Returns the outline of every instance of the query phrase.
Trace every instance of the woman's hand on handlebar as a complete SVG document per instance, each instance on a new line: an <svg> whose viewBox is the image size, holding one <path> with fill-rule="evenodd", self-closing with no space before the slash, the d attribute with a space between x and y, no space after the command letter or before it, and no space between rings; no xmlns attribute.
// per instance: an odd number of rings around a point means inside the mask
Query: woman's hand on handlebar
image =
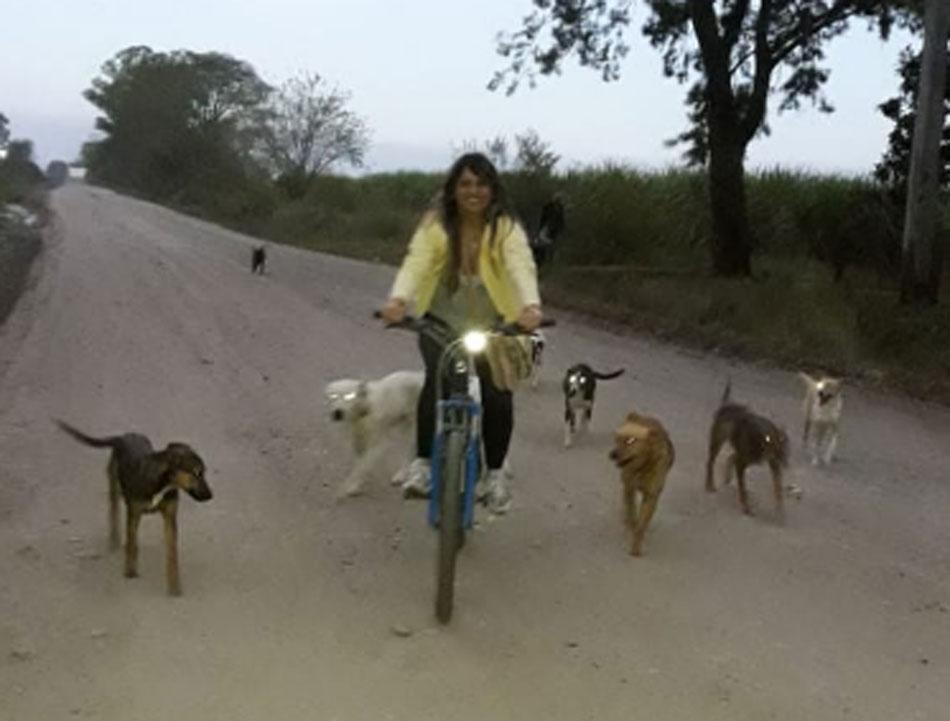
<svg viewBox="0 0 950 721"><path fill-rule="evenodd" d="M406 302L400 298L390 298L380 311L379 315L384 322L389 325L399 323L406 317L407 306Z"/></svg>
<svg viewBox="0 0 950 721"><path fill-rule="evenodd" d="M541 324L543 317L540 307L532 304L524 307L516 322L520 328L527 332L531 332L537 329Z"/></svg>

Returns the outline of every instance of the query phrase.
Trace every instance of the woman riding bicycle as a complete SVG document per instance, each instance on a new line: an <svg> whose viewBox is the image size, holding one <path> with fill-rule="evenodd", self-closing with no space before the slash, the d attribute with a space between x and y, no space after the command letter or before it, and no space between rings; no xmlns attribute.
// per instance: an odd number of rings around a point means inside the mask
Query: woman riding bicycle
<svg viewBox="0 0 950 721"><path fill-rule="evenodd" d="M510 210L496 168L482 153L468 153L459 158L450 169L435 207L425 214L413 236L381 315L387 324L402 321L409 301L414 301L417 314L446 325L456 336L473 327L490 328L500 321L515 322L526 331L536 330L542 319L535 264L525 233ZM504 513L510 508L511 495L502 469L509 447L513 426L512 391L499 389L493 382L489 365L483 357L476 361L482 396L482 431L487 469L486 485L488 508L496 514ZM443 346L423 334L418 340L426 371L425 384L419 400L417 420L417 456L410 466L408 479L403 486L406 495L428 495L430 488L430 461L435 427L436 375Z"/></svg>

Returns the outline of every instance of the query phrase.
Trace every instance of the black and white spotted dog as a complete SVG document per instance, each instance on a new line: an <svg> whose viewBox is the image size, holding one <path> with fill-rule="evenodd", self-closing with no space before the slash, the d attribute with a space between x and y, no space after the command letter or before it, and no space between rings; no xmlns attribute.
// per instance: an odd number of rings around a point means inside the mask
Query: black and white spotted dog
<svg viewBox="0 0 950 721"><path fill-rule="evenodd" d="M571 447L574 436L579 430L587 430L591 418L595 397L597 380L610 380L621 376L625 371L620 369L610 373L601 373L592 369L589 365L581 363L571 366L566 372L562 386L565 398L565 434L564 443L565 447Z"/></svg>

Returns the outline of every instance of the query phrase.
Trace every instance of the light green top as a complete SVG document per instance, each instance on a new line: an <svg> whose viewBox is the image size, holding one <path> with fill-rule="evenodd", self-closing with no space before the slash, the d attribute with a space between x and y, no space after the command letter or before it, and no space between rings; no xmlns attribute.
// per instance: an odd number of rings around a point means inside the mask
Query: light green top
<svg viewBox="0 0 950 721"><path fill-rule="evenodd" d="M459 335L474 328L488 329L496 323L501 316L494 306L484 284L479 276L460 274L458 290L452 294L444 281L440 282L435 291L429 311L433 315L445 322Z"/></svg>

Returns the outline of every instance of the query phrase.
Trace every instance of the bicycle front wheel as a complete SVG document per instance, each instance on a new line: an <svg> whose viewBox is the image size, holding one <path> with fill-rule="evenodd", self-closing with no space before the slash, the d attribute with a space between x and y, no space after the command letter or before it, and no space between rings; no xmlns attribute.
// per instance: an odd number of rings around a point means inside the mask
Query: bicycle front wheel
<svg viewBox="0 0 950 721"><path fill-rule="evenodd" d="M460 547L461 521L461 490L466 436L458 431L451 431L446 434L444 450L444 464L441 476L438 561L437 575L436 616L441 623L446 624L451 618L453 609L456 556Z"/></svg>

